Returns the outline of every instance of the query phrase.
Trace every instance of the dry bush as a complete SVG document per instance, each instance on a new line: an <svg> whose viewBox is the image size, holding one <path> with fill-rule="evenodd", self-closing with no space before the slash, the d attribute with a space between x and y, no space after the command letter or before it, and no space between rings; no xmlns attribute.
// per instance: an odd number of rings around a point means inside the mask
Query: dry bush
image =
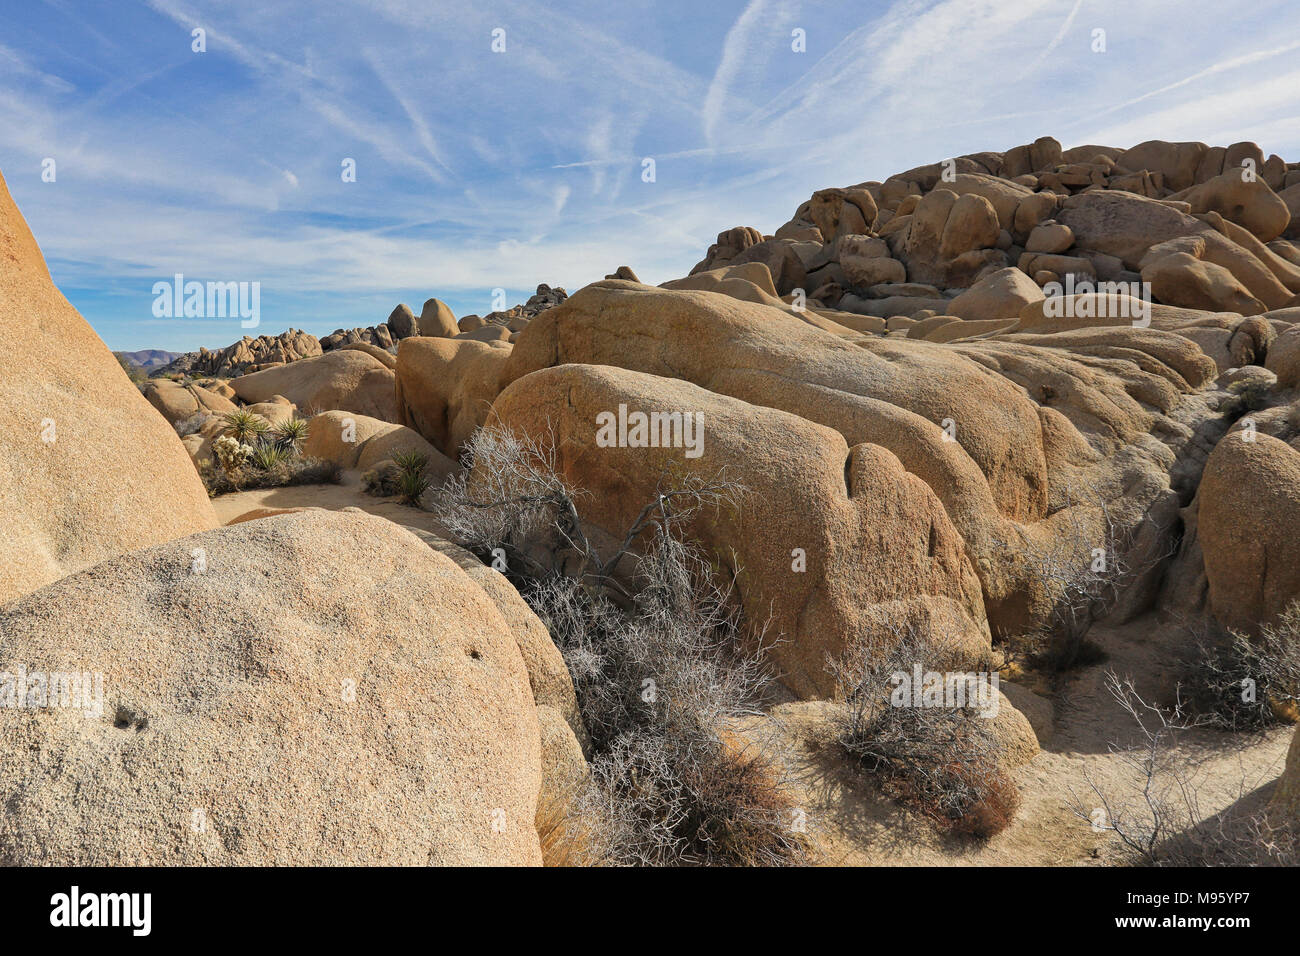
<svg viewBox="0 0 1300 956"><path fill-rule="evenodd" d="M838 741L869 772L880 774L886 793L936 821L946 831L983 839L1002 831L1011 821L1020 803L1018 791L1003 767L1002 749L991 729L990 722L972 707L894 706L891 700L898 673L912 674L915 663L924 671L947 672L955 662L943 641L916 627L889 623L850 645L842 657L828 662L837 684L836 698L845 705Z"/></svg>
<svg viewBox="0 0 1300 956"><path fill-rule="evenodd" d="M442 525L466 548L504 568L506 574L526 582L562 575L602 590L621 602L630 596L622 571L648 539L679 535L690 520L707 508L734 507L745 489L722 474L709 481L690 475L663 474L655 493L614 546L600 550L579 514L578 503L587 494L562 477L555 459L553 432L532 438L496 425L478 429L463 447L464 470L448 479L440 490L437 511Z"/></svg>
<svg viewBox="0 0 1300 956"><path fill-rule="evenodd" d="M1123 529L1110 507L1104 502L1074 499L1069 494L1054 536L1000 544L1001 549L1013 551L1053 602L1049 618L1039 633L1019 637L1029 645L1031 663L1048 672L1057 673L1100 662L1106 655L1086 635L1093 621L1102 617L1114 607L1123 592L1137 577L1163 560L1173 550L1144 560L1139 567L1131 563L1132 533ZM1088 521L1088 505L1095 509L1096 522Z"/></svg>
<svg viewBox="0 0 1300 956"><path fill-rule="evenodd" d="M790 863L803 859L803 839L791 829L792 806L772 765L761 755L741 755L728 742L725 729L729 720L754 713L766 680L759 651L743 657L737 653L737 621L725 594L708 573L708 566L691 548L670 535L657 534L645 553L635 556L637 590L627 611L590 583L557 575L523 592L550 629L570 670L585 727L592 742L591 783L582 800L584 816L601 823L587 841L597 859L622 865L733 865Z"/></svg>
<svg viewBox="0 0 1300 956"><path fill-rule="evenodd" d="M1300 845L1293 830L1270 823L1265 811L1248 809L1248 796L1259 781L1250 780L1243 768L1234 808L1216 815L1203 808L1201 792L1207 781L1206 760L1223 752L1189 746L1188 733L1209 726L1207 719L1192 715L1180 695L1168 709L1148 702L1137 692L1131 679L1107 672L1107 688L1116 702L1133 720L1137 736L1133 745L1109 744L1109 750L1129 774L1126 783L1106 785L1085 769L1083 776L1092 800L1087 800L1072 791L1068 809L1097 830L1112 832L1135 861L1151 866L1300 865ZM1245 745L1238 736L1228 741L1239 749Z"/></svg>
<svg viewBox="0 0 1300 956"><path fill-rule="evenodd" d="M1184 671L1182 679L1189 711L1203 717L1209 725L1227 730L1258 730L1284 720L1293 722L1300 699L1300 601L1291 603L1274 622L1261 626L1259 636L1253 637L1237 632L1215 637L1199 634L1195 655Z"/></svg>
<svg viewBox="0 0 1300 956"><path fill-rule="evenodd" d="M767 679L760 640L743 642L736 604L703 555L683 539L682 527L703 508L736 498L742 490L726 481L663 480L659 490L608 553L599 552L576 507L581 492L559 477L549 445L492 426L478 431L467 444L466 472L449 480L438 496L437 515L463 546L504 570L549 629L567 664L592 749L590 782L575 796L571 816L580 821L584 859L616 865L725 865L793 863L805 858L804 840L791 826L793 811L773 765L761 755L742 755L725 740L727 721L755 712Z"/></svg>
<svg viewBox="0 0 1300 956"><path fill-rule="evenodd" d="M288 457L274 463L264 470L253 467L241 467L236 474L230 474L210 461L204 461L199 466L199 473L210 497L243 490L281 487L311 484L337 484L341 479L342 470L337 463L321 459Z"/></svg>
<svg viewBox="0 0 1300 956"><path fill-rule="evenodd" d="M194 415L184 420L175 422L173 426L179 437L183 437L197 433L209 417L211 417L211 413L201 410Z"/></svg>
<svg viewBox="0 0 1300 956"><path fill-rule="evenodd" d="M811 848L794 824L796 809L778 767L764 755L739 751L720 735L685 737L645 730L620 737L609 750L593 758L591 783L578 796L576 813L592 824L586 836L587 859L609 865L687 865L784 866L806 862Z"/></svg>

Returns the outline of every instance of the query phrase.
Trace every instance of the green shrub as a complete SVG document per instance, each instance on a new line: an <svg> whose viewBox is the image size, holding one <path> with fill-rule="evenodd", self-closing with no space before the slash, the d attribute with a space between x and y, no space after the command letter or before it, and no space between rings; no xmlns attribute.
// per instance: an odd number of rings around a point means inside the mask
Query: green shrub
<svg viewBox="0 0 1300 956"><path fill-rule="evenodd" d="M269 471L288 461L295 456L283 446L273 443L263 443L254 447L250 462L253 467L260 471Z"/></svg>
<svg viewBox="0 0 1300 956"><path fill-rule="evenodd" d="M427 455L417 450L396 452L392 457L398 471L396 478L397 492L404 504L418 506L432 482L425 472L429 460Z"/></svg>
<svg viewBox="0 0 1300 956"><path fill-rule="evenodd" d="M256 414L243 409L239 409L224 415L222 419L226 427L225 433L242 444L251 445L257 442L270 431L270 424L267 420Z"/></svg>
<svg viewBox="0 0 1300 956"><path fill-rule="evenodd" d="M303 445L309 434L309 423L305 418L293 417L274 426L270 432L271 437L279 446L292 450L295 454L300 453Z"/></svg>

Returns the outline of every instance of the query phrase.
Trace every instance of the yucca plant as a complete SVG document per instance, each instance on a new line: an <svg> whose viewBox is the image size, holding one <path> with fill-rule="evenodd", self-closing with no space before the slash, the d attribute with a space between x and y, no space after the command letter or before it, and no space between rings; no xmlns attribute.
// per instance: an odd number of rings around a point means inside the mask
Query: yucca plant
<svg viewBox="0 0 1300 956"><path fill-rule="evenodd" d="M239 409L224 415L222 420L226 427L224 432L242 444L254 445L270 430L270 424L267 420L256 414L243 409Z"/></svg>
<svg viewBox="0 0 1300 956"><path fill-rule="evenodd" d="M260 471L270 471L290 460L291 455L288 449L280 445L272 443L266 443L255 446L251 456L251 464Z"/></svg>
<svg viewBox="0 0 1300 956"><path fill-rule="evenodd" d="M299 417L293 417L274 426L271 430L271 436L278 445L296 454L300 452L309 432L309 424L307 420Z"/></svg>
<svg viewBox="0 0 1300 956"><path fill-rule="evenodd" d="M397 485L401 501L405 504L418 506L422 497L431 485L431 479L424 473L429 460L427 455L417 450L396 452L391 458L398 467Z"/></svg>

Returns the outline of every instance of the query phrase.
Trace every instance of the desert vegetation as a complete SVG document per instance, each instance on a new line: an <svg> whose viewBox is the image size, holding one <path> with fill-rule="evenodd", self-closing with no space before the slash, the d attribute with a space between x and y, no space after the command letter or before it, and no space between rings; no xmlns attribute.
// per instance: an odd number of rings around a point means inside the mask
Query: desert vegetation
<svg viewBox="0 0 1300 956"><path fill-rule="evenodd" d="M726 732L729 719L756 712L766 684L759 633L752 654L739 654L740 624L732 597L704 556L684 540L681 528L707 509L740 506L745 489L724 479L676 484L668 474L625 534L602 550L580 517L575 501L581 494L558 473L553 450L545 438L530 438L491 426L476 431L465 447L465 470L444 486L435 513L456 539L510 578L547 626L567 665L591 748L590 779L574 796L566 812L580 822L586 861L618 864L775 865L802 861L808 849L792 825L793 808L782 790L779 770L767 755L749 752Z"/></svg>
<svg viewBox="0 0 1300 956"><path fill-rule="evenodd" d="M886 623L886 639L868 633L843 656L828 662L836 677L837 697L844 704L837 743L865 769L882 777L886 791L955 834L986 839L1007 828L1021 802L1015 783L1004 767L1004 748L987 713L981 713L976 700L964 698L956 707L941 699L936 706L924 706L912 699L901 703L894 698L902 676L909 680L914 670L947 675L957 669L943 637L916 627L903 629ZM992 659L984 665L984 677L993 672Z"/></svg>
<svg viewBox="0 0 1300 956"><path fill-rule="evenodd" d="M213 460L200 465L199 473L209 494L214 496L252 488L268 488L337 482L341 471L335 463L302 456L302 447L310 431L307 420L292 417L273 425L257 414L240 409L222 416L222 430L212 443ZM192 428L192 420L186 420L177 431Z"/></svg>
<svg viewBox="0 0 1300 956"><path fill-rule="evenodd" d="M1 191L0 325L17 329L0 371L40 380L4 397L16 424L0 431L0 470L23 477L21 494L0 494L0 513L15 533L0 549L0 655L53 673L73 658L109 677L96 720L63 721L46 705L4 724L0 863L741 866L840 864L1149 866L1294 863L1300 806L1300 561L1300 236L1294 223L1300 167L1247 142L1070 146L1048 137L794 197L787 222L722 229L690 273L651 286L624 264L570 292L554 285L460 318L434 290L325 336L290 327L183 354L150 349L113 357L57 289L9 193Z"/></svg>
<svg viewBox="0 0 1300 956"><path fill-rule="evenodd" d="M1133 863L1151 866L1300 866L1300 843L1293 830L1275 814L1249 804L1245 799L1261 783L1239 760L1234 771L1232 758L1245 752L1242 736L1229 733L1205 734L1203 729L1223 722L1219 714L1195 714L1177 694L1173 703L1160 705L1141 696L1132 679L1107 672L1105 685L1115 704L1131 719L1132 733L1108 746L1124 771L1118 783L1104 783L1085 771L1085 790L1072 794L1070 805L1073 812L1095 830L1115 835ZM1237 776L1237 798L1227 811L1215 812L1207 808L1204 793L1217 771L1210 766L1216 760Z"/></svg>

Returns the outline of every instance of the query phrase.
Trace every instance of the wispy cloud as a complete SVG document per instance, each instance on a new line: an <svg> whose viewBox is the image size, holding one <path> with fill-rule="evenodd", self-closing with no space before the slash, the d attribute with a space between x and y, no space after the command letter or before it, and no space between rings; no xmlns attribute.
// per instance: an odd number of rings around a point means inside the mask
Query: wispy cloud
<svg viewBox="0 0 1300 956"><path fill-rule="evenodd" d="M701 4L696 0L559 0L544 7L518 0L359 0L331 5L328 18L306 0L237 6L213 0L158 0L73 8L62 0L47 0L10 11L0 51L0 166L49 259L56 278L114 346L223 345L226 332L146 324L135 302L151 279L173 273L262 280L279 307L274 322L317 330L383 320L386 300L435 294L476 312L493 286L523 292L542 281L577 287L627 263L650 282L682 276L723 228L744 224L773 232L815 188L859 182L963 152L1007 148L1043 135L1123 146L1146 138L1257 140L1267 150L1300 160L1300 123L1294 103L1300 10L1291 0L1261 0L1225 21L1217 0L1020 0L750 0L742 5ZM208 53L191 53L190 30L207 30ZM58 182L42 183L39 163L56 158ZM1089 35L1106 28L1110 49L1094 55ZM492 30L506 30L506 53L491 51ZM343 159L356 160L356 183L340 177ZM805 31L806 53L791 48L793 28ZM647 156L657 163L653 183L640 175Z"/></svg>

